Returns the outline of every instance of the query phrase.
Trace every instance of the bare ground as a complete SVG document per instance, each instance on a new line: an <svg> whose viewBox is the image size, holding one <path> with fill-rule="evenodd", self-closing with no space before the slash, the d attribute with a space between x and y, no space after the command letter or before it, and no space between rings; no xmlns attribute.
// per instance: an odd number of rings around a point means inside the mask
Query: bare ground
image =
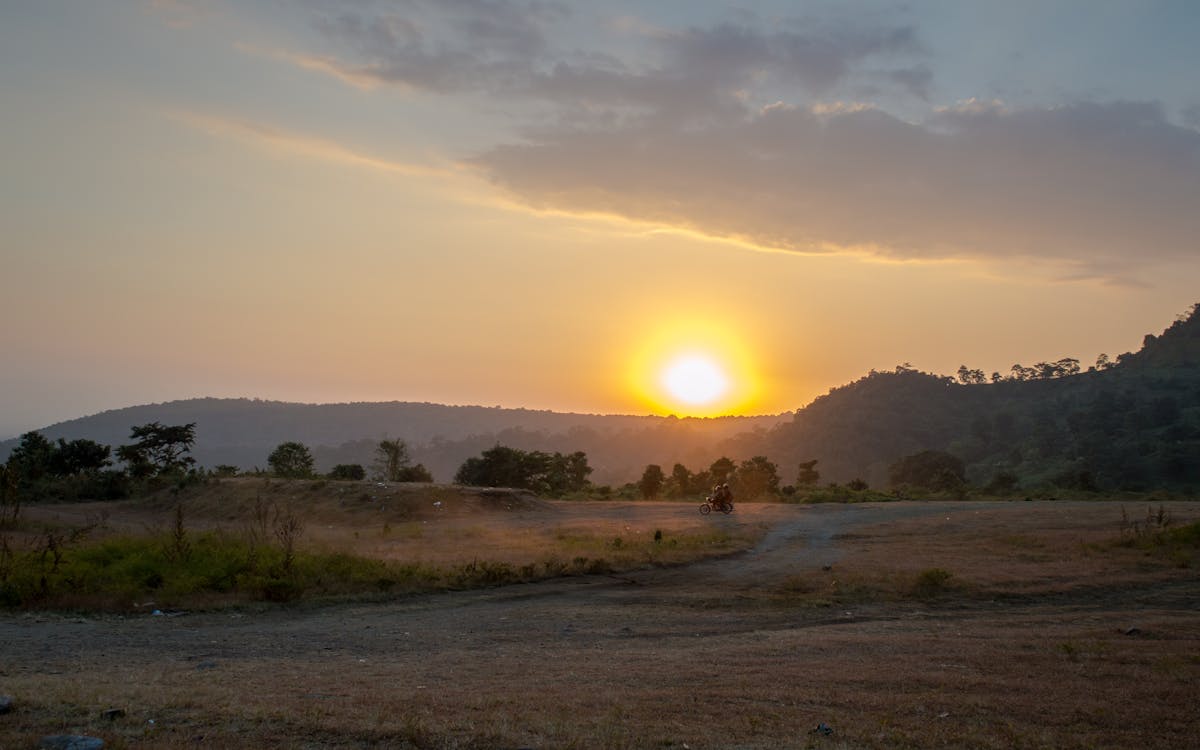
<svg viewBox="0 0 1200 750"><path fill-rule="evenodd" d="M1200 585L1195 568L1111 543L1118 536L1122 510L1116 503L987 503L974 502L798 506L741 505L733 516L700 517L691 505L548 503L487 516L516 534L543 523L643 531L679 522L768 529L758 546L743 555L685 566L410 598L381 604L251 609L177 616L97 617L25 614L0 616L0 693L14 697L14 712L0 716L0 747L34 747L41 736L71 731L104 738L110 747L679 748L879 747L1172 748L1191 746L1200 727ZM1200 519L1200 505L1167 504L1178 522ZM933 591L921 591L922 572L944 570ZM125 712L112 720L100 715L111 707Z"/></svg>

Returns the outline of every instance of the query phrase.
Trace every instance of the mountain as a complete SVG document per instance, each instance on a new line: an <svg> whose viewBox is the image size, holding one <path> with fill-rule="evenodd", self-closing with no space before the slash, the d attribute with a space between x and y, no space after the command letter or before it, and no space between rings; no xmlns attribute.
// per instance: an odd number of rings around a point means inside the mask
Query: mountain
<svg viewBox="0 0 1200 750"><path fill-rule="evenodd" d="M794 414L793 419L750 439L730 441L740 455L766 454L780 465L785 482L799 462L816 459L823 480L843 482L860 477L873 486L887 486L888 467L900 458L925 450L946 451L965 461L969 481L976 486L1014 481L1021 487L1053 486L1086 489L1200 488L1200 304L1158 336L1147 335L1141 350L1079 373L1074 359L1015 369L1012 375L994 382L962 382L902 366L891 372L875 372L830 392Z"/></svg>
<svg viewBox="0 0 1200 750"><path fill-rule="evenodd" d="M1200 305L1158 335L1147 335L1140 350L1081 372L1075 359L1015 368L1010 376L987 381L963 367L959 380L902 366L890 372L874 372L833 390L791 415L707 419L571 414L542 411L398 402L313 405L244 399L198 399L130 407L57 424L39 431L51 440L85 438L113 446L129 442L130 427L151 422L197 424L193 455L202 466L265 467L268 454L281 442L296 440L310 446L320 472L340 463L370 464L379 438L406 440L413 460L424 464L439 481L449 481L464 461L499 443L517 449L587 453L595 484L618 485L638 479L647 464L660 464L668 473L676 461L697 472L723 455L741 461L761 454L777 464L784 485L795 480L798 463L816 459L823 483L864 479L873 487L887 487L889 467L901 458L927 450L946 451L964 461L970 484L1092 489L1200 488ZM0 460L5 459L18 440L0 443Z"/></svg>
<svg viewBox="0 0 1200 750"><path fill-rule="evenodd" d="M464 461L499 443L524 450L587 452L596 484L619 484L638 479L647 463L664 462L668 468L677 461L699 470L722 455L722 446L730 437L749 431L763 431L785 419L787 415L703 419L648 416L615 416L408 402L305 404L249 399L200 398L117 409L48 426L38 431L50 440L83 438L114 446L131 442L130 427L157 421L166 424L196 423L196 441L191 454L202 467L229 464L243 469L266 468L268 454L283 441L299 441L311 447L318 471L326 471L339 462L370 464L379 438L400 438L408 444L413 461L423 463L439 481L449 481ZM20 439L0 442L0 460L5 460Z"/></svg>

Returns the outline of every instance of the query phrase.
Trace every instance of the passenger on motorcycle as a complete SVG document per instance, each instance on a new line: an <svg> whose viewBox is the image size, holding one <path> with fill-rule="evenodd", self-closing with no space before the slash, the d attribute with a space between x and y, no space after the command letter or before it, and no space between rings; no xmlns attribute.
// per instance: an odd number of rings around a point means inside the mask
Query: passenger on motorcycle
<svg viewBox="0 0 1200 750"><path fill-rule="evenodd" d="M723 483L714 487L713 496L713 502L719 510L723 511L727 508L732 508L733 495L727 483Z"/></svg>

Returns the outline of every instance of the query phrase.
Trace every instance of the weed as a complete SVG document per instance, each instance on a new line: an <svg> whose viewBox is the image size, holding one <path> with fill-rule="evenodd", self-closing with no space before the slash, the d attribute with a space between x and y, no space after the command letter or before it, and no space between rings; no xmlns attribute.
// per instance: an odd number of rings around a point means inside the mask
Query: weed
<svg viewBox="0 0 1200 750"><path fill-rule="evenodd" d="M918 574L911 590L912 595L921 599L933 598L945 592L951 579L953 578L953 574L941 568L930 568Z"/></svg>
<svg viewBox="0 0 1200 750"><path fill-rule="evenodd" d="M175 504L173 520L167 556L176 561L181 561L187 558L190 548L184 518L183 502L179 501Z"/></svg>

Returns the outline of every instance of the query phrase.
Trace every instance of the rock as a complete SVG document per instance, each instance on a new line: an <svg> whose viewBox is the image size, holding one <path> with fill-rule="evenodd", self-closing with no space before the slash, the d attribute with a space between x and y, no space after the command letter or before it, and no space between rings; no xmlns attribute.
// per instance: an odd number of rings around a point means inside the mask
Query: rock
<svg viewBox="0 0 1200 750"><path fill-rule="evenodd" d="M10 696L0 695L0 714L5 714L10 713L13 709L13 700Z"/></svg>
<svg viewBox="0 0 1200 750"><path fill-rule="evenodd" d="M1129 627L1122 631L1124 635L1131 636L1136 636L1141 634L1143 632L1137 627Z"/></svg>
<svg viewBox="0 0 1200 750"><path fill-rule="evenodd" d="M209 660L198 662L195 668L198 671L202 671L214 669L218 666L216 662Z"/></svg>
<svg viewBox="0 0 1200 750"><path fill-rule="evenodd" d="M125 716L126 712L120 708L111 708L105 710L100 713L100 717L112 721Z"/></svg>
<svg viewBox="0 0 1200 750"><path fill-rule="evenodd" d="M78 735L53 735L45 737L39 742L38 747L47 750L102 750L105 745L104 741L98 738Z"/></svg>

